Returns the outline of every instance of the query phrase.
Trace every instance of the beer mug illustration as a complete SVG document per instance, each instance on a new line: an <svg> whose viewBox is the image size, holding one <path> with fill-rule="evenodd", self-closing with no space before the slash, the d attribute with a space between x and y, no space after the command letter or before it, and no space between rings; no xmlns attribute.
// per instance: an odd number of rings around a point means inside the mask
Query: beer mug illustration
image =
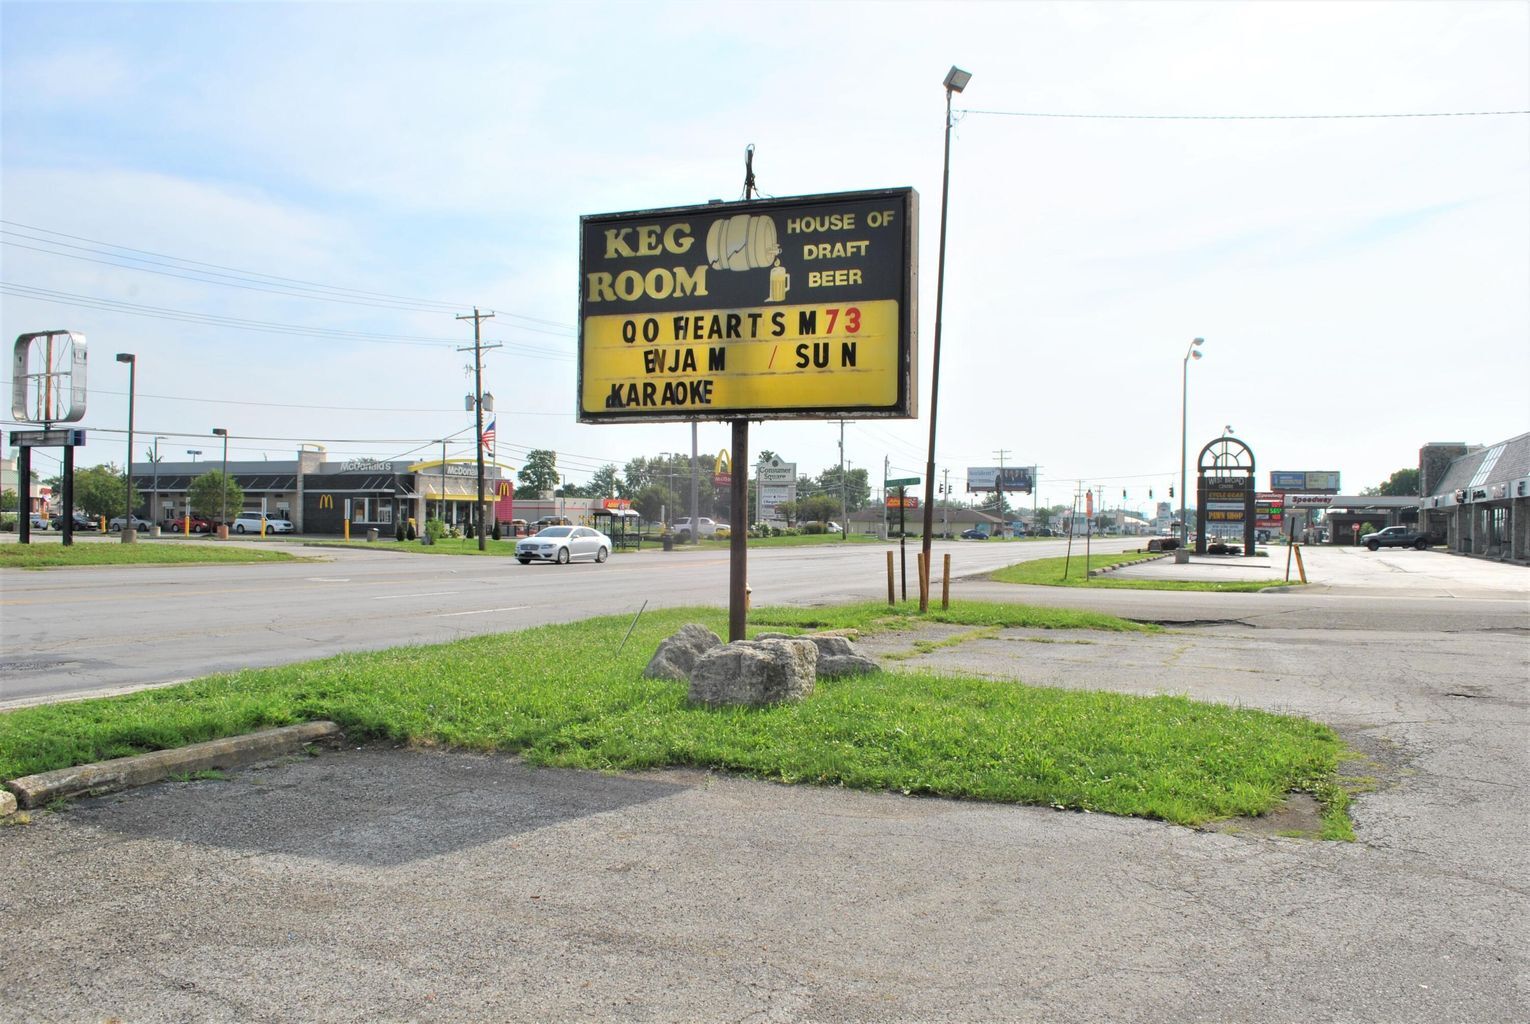
<svg viewBox="0 0 1530 1024"><path fill-rule="evenodd" d="M790 276L784 267L777 265L770 269L769 284L769 294L766 301L773 302L779 302L784 301L790 286Z"/></svg>

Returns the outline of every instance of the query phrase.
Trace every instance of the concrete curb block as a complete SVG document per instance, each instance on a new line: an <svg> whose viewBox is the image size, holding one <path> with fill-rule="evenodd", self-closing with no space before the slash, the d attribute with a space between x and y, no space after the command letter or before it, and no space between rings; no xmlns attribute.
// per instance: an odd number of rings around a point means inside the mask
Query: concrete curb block
<svg viewBox="0 0 1530 1024"><path fill-rule="evenodd" d="M15 797L8 791L4 790L0 790L0 818L6 817L14 813L17 809L17 802Z"/></svg>
<svg viewBox="0 0 1530 1024"><path fill-rule="evenodd" d="M339 737L341 730L335 722L321 721L273 729L93 764L82 765L15 779L5 784L22 808L32 809L62 798L98 795L159 781L174 773L241 766L298 751L309 744Z"/></svg>

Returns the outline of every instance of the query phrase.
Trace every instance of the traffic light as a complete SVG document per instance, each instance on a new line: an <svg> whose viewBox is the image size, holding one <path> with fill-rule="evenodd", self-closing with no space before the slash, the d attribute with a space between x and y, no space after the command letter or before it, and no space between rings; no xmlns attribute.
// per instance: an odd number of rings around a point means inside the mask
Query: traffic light
<svg viewBox="0 0 1530 1024"><path fill-rule="evenodd" d="M1149 488L1149 501L1153 500L1154 496L1153 493L1153 489Z"/></svg>
<svg viewBox="0 0 1530 1024"><path fill-rule="evenodd" d="M1174 497L1174 487L1171 485L1169 488L1169 497L1172 498Z"/></svg>
<svg viewBox="0 0 1530 1024"><path fill-rule="evenodd" d="M1127 500L1127 491L1123 487L1122 497L1123 501Z"/></svg>

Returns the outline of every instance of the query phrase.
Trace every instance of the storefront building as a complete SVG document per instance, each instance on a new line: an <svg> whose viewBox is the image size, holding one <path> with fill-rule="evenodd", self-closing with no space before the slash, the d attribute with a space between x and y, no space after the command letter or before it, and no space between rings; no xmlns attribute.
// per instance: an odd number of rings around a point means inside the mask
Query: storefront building
<svg viewBox="0 0 1530 1024"><path fill-rule="evenodd" d="M1432 529L1443 533L1450 552L1530 565L1530 432L1491 446L1469 450L1454 457L1441 469L1429 459L1436 449L1458 449L1466 446L1430 445L1420 451L1423 487L1422 510Z"/></svg>

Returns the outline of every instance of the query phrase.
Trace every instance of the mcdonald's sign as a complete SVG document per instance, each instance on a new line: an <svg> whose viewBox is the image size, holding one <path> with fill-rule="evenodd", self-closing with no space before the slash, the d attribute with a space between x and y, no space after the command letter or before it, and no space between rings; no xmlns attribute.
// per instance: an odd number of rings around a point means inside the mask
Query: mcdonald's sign
<svg viewBox="0 0 1530 1024"><path fill-rule="evenodd" d="M333 494L320 494L318 507L322 510L334 508L334 503Z"/></svg>
<svg viewBox="0 0 1530 1024"><path fill-rule="evenodd" d="M714 461L714 473L713 482L715 486L731 486L731 459L728 449L722 449Z"/></svg>
<svg viewBox="0 0 1530 1024"><path fill-rule="evenodd" d="M510 480L502 479L498 482L497 493L500 498L513 496L514 487Z"/></svg>

